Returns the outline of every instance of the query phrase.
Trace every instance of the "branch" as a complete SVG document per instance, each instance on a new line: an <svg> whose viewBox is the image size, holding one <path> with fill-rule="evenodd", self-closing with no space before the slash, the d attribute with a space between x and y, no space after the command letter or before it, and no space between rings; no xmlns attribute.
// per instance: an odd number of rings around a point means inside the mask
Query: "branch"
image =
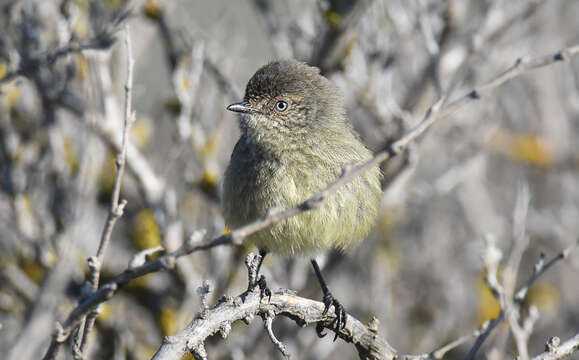
<svg viewBox="0 0 579 360"><path fill-rule="evenodd" d="M328 73L337 65L344 56L347 48L347 43L353 32L353 26L357 23L373 1L371 0L355 0L351 6L345 13L338 14L341 19L336 23L332 24L327 21L327 26L321 37L318 44L315 44L314 49L309 61L310 65L316 66L320 68L322 73ZM334 11L332 8L328 11Z"/></svg>
<svg viewBox="0 0 579 360"><path fill-rule="evenodd" d="M79 53L88 50L107 50L113 45L116 40L114 36L115 28L110 31L104 31L95 35L93 38L81 40L77 39L73 39L67 44L52 50L48 50L41 53L34 57L26 59L20 62L18 68L10 71L0 78L0 84L10 81L18 77L23 76L28 77L38 70L39 67L46 64L52 64L58 59L73 53Z"/></svg>
<svg viewBox="0 0 579 360"><path fill-rule="evenodd" d="M487 281L491 289L498 297L501 304L501 309L499 315L495 318L489 320L489 325L478 337L470 351L464 358L466 360L472 360L486 339L497 325L503 321L505 317L504 294L504 289L496 280L496 266L493 271L492 259L488 260L486 258L488 272ZM540 265L545 262L543 253L535 267L535 271L526 282L524 286L513 296L513 300L516 304L520 304L524 299L524 295L520 295L527 291L537 279L556 263L568 257L572 250L576 248L578 242L562 251L547 262L548 266ZM493 244L489 241L486 253L493 252L492 248ZM500 256L496 261L497 267ZM500 249L495 248L500 253Z"/></svg>
<svg viewBox="0 0 579 360"><path fill-rule="evenodd" d="M572 57L579 53L579 45L575 45L561 50L552 54L536 57L523 57L518 59L511 67L488 82L476 88L448 104L444 109L441 115L443 117L447 116L454 112L465 104L489 95L497 88L504 83L519 76L524 72L546 66L561 61L567 61Z"/></svg>
<svg viewBox="0 0 579 360"><path fill-rule="evenodd" d="M162 344L152 359L159 360L181 359L184 354L191 351L197 358L206 359L207 354L204 345L207 338L218 333L222 338L226 338L233 324L240 320L248 324L257 316L264 318L264 325L271 339L285 356L289 356L286 347L272 334L271 323L274 317L280 315L287 317L295 321L299 326L304 327L309 324L318 323L331 330L336 315L330 311L323 315L324 303L297 296L287 289L282 289L274 292L270 298L261 299L260 290L257 288L253 290L248 290L234 298L224 296L213 309L203 311L197 315L187 327L176 335L165 337ZM384 340L378 336L374 327L365 325L348 314L345 328L341 329L338 335L345 341L355 345L361 358L366 359L394 359L396 355L395 350ZM252 265L255 254L249 254L246 261L250 275L258 269Z"/></svg>

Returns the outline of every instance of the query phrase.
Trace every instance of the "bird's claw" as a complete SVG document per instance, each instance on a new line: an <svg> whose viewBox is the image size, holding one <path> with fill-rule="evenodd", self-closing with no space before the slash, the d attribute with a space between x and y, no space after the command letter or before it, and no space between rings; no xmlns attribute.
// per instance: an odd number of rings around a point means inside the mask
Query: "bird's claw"
<svg viewBox="0 0 579 360"><path fill-rule="evenodd" d="M271 301L271 295L272 295L271 291L267 286L266 280L264 275L261 275L256 282L253 287L254 288L257 286L260 290L260 299L262 299L266 296L268 297L268 301Z"/></svg>
<svg viewBox="0 0 579 360"><path fill-rule="evenodd" d="M333 328L334 333L335 331L335 336L333 341L336 341L340 330L344 328L346 324L346 312L344 308L340 302L336 299L333 296L329 291L323 296L324 308L323 315L326 315L329 310L330 306L334 305L334 310L336 317L332 322ZM319 338L325 337L324 328L319 322L316 327L316 332Z"/></svg>
<svg viewBox="0 0 579 360"><path fill-rule="evenodd" d="M321 323L317 323L316 328L316 333L319 338L322 338L326 336L328 334L324 332L324 328Z"/></svg>

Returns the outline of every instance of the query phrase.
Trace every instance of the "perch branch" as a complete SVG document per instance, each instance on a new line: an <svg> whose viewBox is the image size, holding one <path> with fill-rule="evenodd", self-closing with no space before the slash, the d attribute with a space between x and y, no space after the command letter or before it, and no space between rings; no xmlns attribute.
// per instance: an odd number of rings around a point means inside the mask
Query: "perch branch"
<svg viewBox="0 0 579 360"><path fill-rule="evenodd" d="M271 330L271 323L274 317L280 315L290 318L302 327L315 323L319 323L330 330L336 315L331 312L324 313L324 303L297 296L287 289L283 289L276 291L272 294L271 299L261 298L259 289L248 290L236 297L224 297L211 309L206 311L194 318L192 322L182 331L175 335L165 337L162 344L152 359L157 360L179 359L188 352L198 353L202 348L205 352L204 343L208 337L214 334L220 334L222 338L226 338L233 323L241 320L248 324L257 316L264 318L265 326L271 339L285 356L289 355L286 348L273 334ZM362 359L395 359L396 353L387 342L377 335L376 330L364 324L348 314L345 328L341 329L338 335L345 341L355 345ZM246 263L251 278L251 273L256 271L256 267L252 265L252 259L253 254L249 254Z"/></svg>

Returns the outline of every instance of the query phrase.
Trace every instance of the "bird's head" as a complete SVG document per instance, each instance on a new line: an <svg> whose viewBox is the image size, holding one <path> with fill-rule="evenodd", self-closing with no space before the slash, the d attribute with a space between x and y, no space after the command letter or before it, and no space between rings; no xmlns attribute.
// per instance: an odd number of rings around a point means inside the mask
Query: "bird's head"
<svg viewBox="0 0 579 360"><path fill-rule="evenodd" d="M326 127L339 122L343 123L345 118L342 99L339 89L319 73L319 69L294 60L283 60L269 63L258 70L248 82L243 101L229 105L228 110L241 113L240 124L242 132L248 137L257 142L287 142L283 139L297 139L305 136L312 137Z"/></svg>

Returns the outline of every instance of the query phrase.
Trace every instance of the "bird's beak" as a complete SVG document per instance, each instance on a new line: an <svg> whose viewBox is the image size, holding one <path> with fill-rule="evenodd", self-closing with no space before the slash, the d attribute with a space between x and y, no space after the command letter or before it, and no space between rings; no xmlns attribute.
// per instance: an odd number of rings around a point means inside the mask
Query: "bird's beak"
<svg viewBox="0 0 579 360"><path fill-rule="evenodd" d="M258 112L257 109L253 108L250 104L249 102L245 101L241 102L232 104L227 107L227 110L235 112L243 113L247 113Z"/></svg>

